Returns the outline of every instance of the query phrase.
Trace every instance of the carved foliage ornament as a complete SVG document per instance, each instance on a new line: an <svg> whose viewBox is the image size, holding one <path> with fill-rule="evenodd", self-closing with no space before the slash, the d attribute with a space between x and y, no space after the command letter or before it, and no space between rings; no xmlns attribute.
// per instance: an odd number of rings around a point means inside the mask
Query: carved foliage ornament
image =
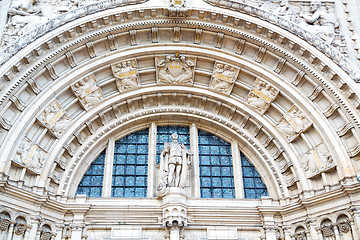
<svg viewBox="0 0 360 240"><path fill-rule="evenodd" d="M49 130L51 134L52 134L56 137L60 137L66 129L72 122L72 120L68 115L66 111L60 105L57 100L55 100L49 104L40 115L37 119L40 123L41 124Z"/></svg>
<svg viewBox="0 0 360 240"><path fill-rule="evenodd" d="M266 82L259 79L256 79L253 86L248 95L246 101L257 110L262 114L264 114L279 93L279 90L278 90Z"/></svg>
<svg viewBox="0 0 360 240"><path fill-rule="evenodd" d="M155 58L156 70L157 82L165 84L191 84L193 83L196 58L194 57L189 57L181 56L177 53L176 55L156 56Z"/></svg>
<svg viewBox="0 0 360 240"><path fill-rule="evenodd" d="M321 227L321 231L324 237L334 237L335 235L332 225L325 225Z"/></svg>
<svg viewBox="0 0 360 240"><path fill-rule="evenodd" d="M96 79L94 75L93 74L91 75L86 77L77 82L71 86L72 91L79 100L80 104L82 105L84 109L88 109L102 101L104 98L103 94Z"/></svg>
<svg viewBox="0 0 360 240"><path fill-rule="evenodd" d="M40 170L43 166L44 160L45 162L46 153L43 149L29 139L25 137L21 143L19 147L16 152L15 159L15 161L29 169L37 173L39 173Z"/></svg>
<svg viewBox="0 0 360 240"><path fill-rule="evenodd" d="M288 110L288 111L280 120L277 125L278 128L285 134L287 138L290 142L294 140L302 133L309 129L312 124L305 116L300 110L299 108L294 105Z"/></svg>
<svg viewBox="0 0 360 240"><path fill-rule="evenodd" d="M210 82L210 88L214 89L214 90L222 92L226 94L230 94L232 90L236 79L240 70L239 68L217 61L216 61L214 65L213 71Z"/></svg>
<svg viewBox="0 0 360 240"><path fill-rule="evenodd" d="M140 87L138 70L137 65L137 61L134 59L130 59L125 61L124 61L114 64L111 65L112 70L114 77L115 77L117 86L120 92L130 89Z"/></svg>

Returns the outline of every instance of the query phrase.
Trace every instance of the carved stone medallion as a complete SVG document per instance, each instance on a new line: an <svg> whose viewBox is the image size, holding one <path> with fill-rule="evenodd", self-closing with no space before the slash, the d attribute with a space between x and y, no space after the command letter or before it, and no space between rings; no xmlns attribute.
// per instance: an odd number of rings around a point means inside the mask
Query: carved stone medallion
<svg viewBox="0 0 360 240"><path fill-rule="evenodd" d="M72 122L71 118L69 117L67 113L61 106L56 99L47 106L37 119L40 123L41 124L49 130L51 134L52 134L56 137L60 137L66 129Z"/></svg>
<svg viewBox="0 0 360 240"><path fill-rule="evenodd" d="M71 86L71 88L76 97L78 98L80 103L86 111L87 110L97 104L103 100L104 98L103 94L96 79L94 75L93 74L91 75L86 77L77 82Z"/></svg>
<svg viewBox="0 0 360 240"><path fill-rule="evenodd" d="M302 133L309 129L312 124L298 108L294 105L288 110L288 111L280 120L277 125L278 128L284 133L285 133L287 138L290 142L294 140Z"/></svg>
<svg viewBox="0 0 360 240"><path fill-rule="evenodd" d="M156 71L157 82L164 84L193 84L194 73L196 58L194 57L189 57L181 56L177 53L176 55L158 56L155 57Z"/></svg>
<svg viewBox="0 0 360 240"><path fill-rule="evenodd" d="M230 94L234 85L234 83L238 75L240 69L236 67L228 65L228 64L216 61L214 65L213 71L210 82L210 88L214 89L215 90L226 94Z"/></svg>
<svg viewBox="0 0 360 240"><path fill-rule="evenodd" d="M269 107L272 101L276 98L280 91L276 89L272 86L264 81L257 79L251 89L247 97L246 101L257 110L263 114L264 114Z"/></svg>
<svg viewBox="0 0 360 240"><path fill-rule="evenodd" d="M116 80L117 86L120 92L130 89L140 87L138 70L137 66L137 62L136 59L130 59L125 61L124 61L114 64L111 65L112 71L114 76Z"/></svg>
<svg viewBox="0 0 360 240"><path fill-rule="evenodd" d="M301 159L304 167L304 169L308 178L313 178L317 176L321 173L327 171L334 168L335 166L330 155L327 154L318 150L318 149L315 148L310 150L303 155Z"/></svg>
<svg viewBox="0 0 360 240"><path fill-rule="evenodd" d="M307 240L307 237L305 232L297 232L295 235L295 240Z"/></svg>
<svg viewBox="0 0 360 240"><path fill-rule="evenodd" d="M26 229L26 225L23 223L16 223L14 230L14 232L16 235L20 235L20 236L25 234Z"/></svg>
<svg viewBox="0 0 360 240"><path fill-rule="evenodd" d="M347 221L342 221L338 223L338 225L340 232L344 233L348 233L350 230L350 223Z"/></svg>
<svg viewBox="0 0 360 240"><path fill-rule="evenodd" d="M46 152L40 147L27 138L25 137L16 152L15 158L14 160L20 164L31 170L36 173L39 173L42 167L45 160L46 154Z"/></svg>
<svg viewBox="0 0 360 240"><path fill-rule="evenodd" d="M330 225L326 225L321 227L321 231L324 237L331 237L335 236L335 234L332 226Z"/></svg>

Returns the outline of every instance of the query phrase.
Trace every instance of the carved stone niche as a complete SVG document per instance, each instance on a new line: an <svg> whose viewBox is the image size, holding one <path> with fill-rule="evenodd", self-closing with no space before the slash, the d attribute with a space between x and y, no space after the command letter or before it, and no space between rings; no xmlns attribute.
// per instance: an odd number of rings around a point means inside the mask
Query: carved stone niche
<svg viewBox="0 0 360 240"><path fill-rule="evenodd" d="M216 61L213 68L213 72L211 76L210 83L209 87L215 90L226 94L230 94L232 90L237 77L239 73L240 69L234 66L222 62Z"/></svg>
<svg viewBox="0 0 360 240"><path fill-rule="evenodd" d="M30 170L34 173L39 174L43 166L47 152L39 146L26 137L24 137L24 138L21 142L16 152L16 154L14 158L14 161L18 164Z"/></svg>
<svg viewBox="0 0 360 240"><path fill-rule="evenodd" d="M291 142L297 138L300 134L304 132L310 128L312 124L305 116L299 108L294 105L284 114L284 115L279 121L277 125L277 126L286 136L286 137L290 143Z"/></svg>
<svg viewBox="0 0 360 240"><path fill-rule="evenodd" d="M193 84L196 59L195 57L184 56L177 53L175 55L155 56L156 73L157 83L160 84Z"/></svg>
<svg viewBox="0 0 360 240"><path fill-rule="evenodd" d="M336 166L333 161L330 155L326 152L321 151L319 148L313 148L306 152L301 158L302 163L307 177L311 179L311 178L315 178L321 174L321 173L330 171L336 168Z"/></svg>
<svg viewBox="0 0 360 240"><path fill-rule="evenodd" d="M279 90L275 88L266 82L259 79L256 79L247 97L246 101L253 107L262 114L264 114L274 100L278 95L279 94Z"/></svg>
<svg viewBox="0 0 360 240"><path fill-rule="evenodd" d="M62 135L68 126L72 123L72 119L69 117L67 113L58 102L57 100L53 100L36 119L40 122L41 126L42 125L48 129L51 134L58 138Z"/></svg>
<svg viewBox="0 0 360 240"><path fill-rule="evenodd" d="M115 77L117 86L120 92L130 89L140 87L138 68L136 59L131 59L120 62L111 65L111 67L114 77Z"/></svg>
<svg viewBox="0 0 360 240"><path fill-rule="evenodd" d="M71 85L71 89L72 91L79 100L80 103L85 110L87 110L93 106L96 105L101 102L104 98L104 96L98 83L94 75L92 74Z"/></svg>
<svg viewBox="0 0 360 240"><path fill-rule="evenodd" d="M325 225L321 227L321 229L322 235L326 238L335 237L335 233L333 229L333 226L331 225Z"/></svg>

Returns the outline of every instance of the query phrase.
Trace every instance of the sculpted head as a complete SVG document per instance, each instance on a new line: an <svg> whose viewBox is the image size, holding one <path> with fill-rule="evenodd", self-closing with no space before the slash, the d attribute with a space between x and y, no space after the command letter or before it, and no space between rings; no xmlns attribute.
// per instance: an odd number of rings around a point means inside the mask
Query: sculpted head
<svg viewBox="0 0 360 240"><path fill-rule="evenodd" d="M289 5L289 4L288 0L283 0L280 2L280 6L283 7L288 7Z"/></svg>
<svg viewBox="0 0 360 240"><path fill-rule="evenodd" d="M319 0L312 0L310 4L310 9L311 11L315 11L321 7L321 1Z"/></svg>
<svg viewBox="0 0 360 240"><path fill-rule="evenodd" d="M172 135L172 139L173 141L177 141L178 139L178 134L177 133L173 133Z"/></svg>

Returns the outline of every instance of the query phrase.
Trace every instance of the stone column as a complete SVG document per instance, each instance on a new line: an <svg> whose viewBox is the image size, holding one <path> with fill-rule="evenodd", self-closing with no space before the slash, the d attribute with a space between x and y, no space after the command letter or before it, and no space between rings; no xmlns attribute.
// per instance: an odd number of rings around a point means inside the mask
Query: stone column
<svg viewBox="0 0 360 240"><path fill-rule="evenodd" d="M56 226L56 237L55 235L54 240L60 240L62 239L62 235L64 227L64 225L60 225Z"/></svg>
<svg viewBox="0 0 360 240"><path fill-rule="evenodd" d="M274 226L264 226L265 232L266 240L277 240L276 235L276 227Z"/></svg>
<svg viewBox="0 0 360 240"><path fill-rule="evenodd" d="M358 231L354 230L356 229L355 224L353 219L349 219L349 221L351 228L352 234L354 239L360 239L360 237Z"/></svg>
<svg viewBox="0 0 360 240"><path fill-rule="evenodd" d="M82 240L82 234L84 225L82 224L71 224L71 230L72 228L71 235L71 240Z"/></svg>
<svg viewBox="0 0 360 240"><path fill-rule="evenodd" d="M25 240L29 239L30 229L32 228L28 227L27 227L24 234L24 238Z"/></svg>
<svg viewBox="0 0 360 240"><path fill-rule="evenodd" d="M113 169L114 153L115 143L114 139L110 139L107 147L105 161L104 173L103 188L102 196L105 197L111 197L111 193L112 179Z"/></svg>
<svg viewBox="0 0 360 240"><path fill-rule="evenodd" d="M320 239L318 234L315 222L311 219L307 219L307 225L310 235L309 237L308 235L308 238L314 240L318 240Z"/></svg>
<svg viewBox="0 0 360 240"><path fill-rule="evenodd" d="M287 226L284 230L284 239L287 240L292 240L291 236L291 232L289 228Z"/></svg>
<svg viewBox="0 0 360 240"><path fill-rule="evenodd" d="M10 223L8 233L7 240L11 240L13 235L14 225L14 223Z"/></svg>
<svg viewBox="0 0 360 240"><path fill-rule="evenodd" d="M200 185L199 166L199 159L198 140L198 131L197 127L195 123L192 123L190 127L190 144L191 148L190 149L193 154L194 154L192 160L193 160L192 165L192 172L193 174L191 175L193 180L192 185L192 191L193 197L198 198L200 198L201 195L200 190Z"/></svg>
<svg viewBox="0 0 360 240"><path fill-rule="evenodd" d="M157 130L157 126L155 122L152 122L149 129L149 135L148 156L148 178L147 193L147 197L151 198L155 196L156 182L155 174L156 168L155 170L156 162L156 144Z"/></svg>
<svg viewBox="0 0 360 240"><path fill-rule="evenodd" d="M38 228L38 220L34 218L32 218L31 221L31 228L30 230L27 238L24 239L26 240L35 240L37 236Z"/></svg>
<svg viewBox="0 0 360 240"><path fill-rule="evenodd" d="M239 147L237 141L236 142L235 140L231 142L232 156L233 167L234 181L235 193L235 197L238 199L243 199L245 198L244 193L243 183L242 179L241 162L241 157Z"/></svg>

